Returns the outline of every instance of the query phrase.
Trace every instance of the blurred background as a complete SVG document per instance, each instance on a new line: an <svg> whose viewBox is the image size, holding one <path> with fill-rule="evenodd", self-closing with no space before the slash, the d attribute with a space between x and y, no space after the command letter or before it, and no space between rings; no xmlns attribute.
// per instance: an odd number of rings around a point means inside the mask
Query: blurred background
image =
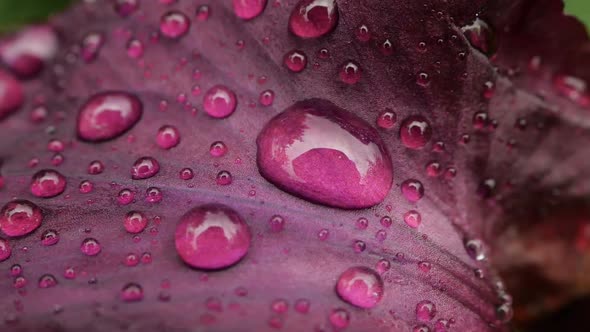
<svg viewBox="0 0 590 332"><path fill-rule="evenodd" d="M515 310L515 332L583 331L590 331L590 296L586 288L573 294L563 290L563 286L542 278L543 274L536 271L526 271L527 267L517 267L518 273L513 270L504 276L510 291L514 296ZM50 15L61 11L74 2L79 0L0 0L0 35L13 31L24 25L45 20ZM575 16L584 23L590 32L590 0L564 0L566 13ZM590 284L590 275L583 284Z"/></svg>

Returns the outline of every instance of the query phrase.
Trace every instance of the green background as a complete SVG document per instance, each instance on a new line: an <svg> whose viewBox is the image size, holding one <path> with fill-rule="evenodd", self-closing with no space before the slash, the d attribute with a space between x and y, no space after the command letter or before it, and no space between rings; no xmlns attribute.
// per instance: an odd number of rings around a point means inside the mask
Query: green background
<svg viewBox="0 0 590 332"><path fill-rule="evenodd" d="M14 29L23 24L41 20L53 12L58 12L75 0L0 0L0 31L6 31ZM587 28L590 27L590 0L565 0L566 4L566 12L577 17L585 23ZM147 0L151 2L156 0Z"/></svg>

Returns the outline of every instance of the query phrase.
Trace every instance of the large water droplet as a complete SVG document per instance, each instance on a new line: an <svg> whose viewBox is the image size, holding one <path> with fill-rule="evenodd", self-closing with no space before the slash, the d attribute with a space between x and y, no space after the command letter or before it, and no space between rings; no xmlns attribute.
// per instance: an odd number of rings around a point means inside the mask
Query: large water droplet
<svg viewBox="0 0 590 332"><path fill-rule="evenodd" d="M43 219L43 216L40 208L32 202L25 200L15 200L5 204L0 213L0 229L7 235L12 237L23 236L30 233L39 227Z"/></svg>
<svg viewBox="0 0 590 332"><path fill-rule="evenodd" d="M0 43L0 60L9 67L11 71L24 78L31 78L40 72L46 63L54 57L58 51L59 46L59 42L57 34L53 28L47 25L33 25L20 30L12 36L6 36Z"/></svg>
<svg viewBox="0 0 590 332"><path fill-rule="evenodd" d="M338 8L335 0L301 0L294 8L289 19L289 28L292 33L301 38L315 38L323 36L332 31L336 26L338 19Z"/></svg>
<svg viewBox="0 0 590 332"><path fill-rule="evenodd" d="M260 15L263 11L267 3L267 0L233 0L234 13L239 17L246 20L252 19Z"/></svg>
<svg viewBox="0 0 590 332"><path fill-rule="evenodd" d="M136 124L142 116L143 106L141 102L136 96L125 92L116 91L100 93L90 97L80 109L78 117L77 126L78 136L84 140L97 142L109 140L118 137Z"/></svg>
<svg viewBox="0 0 590 332"><path fill-rule="evenodd" d="M472 23L461 28L465 36L473 47L477 49L488 56L492 56L496 52L497 44L496 46L495 34L491 27L484 21L477 17Z"/></svg>
<svg viewBox="0 0 590 332"><path fill-rule="evenodd" d="M368 267L355 267L350 268L340 275L336 288L338 295L347 302L358 307L365 308L372 308L380 301L383 295L383 282L378 273Z"/></svg>
<svg viewBox="0 0 590 332"><path fill-rule="evenodd" d="M420 213L414 210L409 210L411 211L406 212L403 217L406 224L412 228L416 228L420 226L421 222L421 217Z"/></svg>
<svg viewBox="0 0 590 332"><path fill-rule="evenodd" d="M407 148L416 149L420 149L426 145L430 140L432 136L432 129L429 122L422 116L418 115L413 115L415 116L410 116L403 121L400 127L400 137L402 142Z"/></svg>
<svg viewBox="0 0 590 332"><path fill-rule="evenodd" d="M372 206L381 202L390 190L392 179L392 166L389 154L375 129L358 117L325 100L312 99L296 103L269 121L259 135L257 139L258 152L257 157L260 172L268 180L282 189L311 201L341 208L363 208Z"/></svg>
<svg viewBox="0 0 590 332"><path fill-rule="evenodd" d="M206 113L212 117L217 118L224 118L230 116L234 112L236 108L237 102L236 96L234 92L228 88L222 85L216 85L208 90L203 99L203 106Z"/></svg>
<svg viewBox="0 0 590 332"><path fill-rule="evenodd" d="M32 180L30 187L31 193L35 196L45 198L49 198L54 197L60 194L65 190L66 184L66 180L64 176L58 172L53 170L42 170L34 174Z"/></svg>
<svg viewBox="0 0 590 332"><path fill-rule="evenodd" d="M177 11L166 12L161 18L160 23L160 32L165 36L172 39L177 39L183 37L188 31L190 27L190 20L184 13Z"/></svg>
<svg viewBox="0 0 590 332"><path fill-rule="evenodd" d="M151 157L143 157L138 159L137 159L133 166L131 171L132 179L138 180L139 179L146 179L152 177L158 173L160 169L159 162L158 164L157 160Z"/></svg>
<svg viewBox="0 0 590 332"><path fill-rule="evenodd" d="M197 268L208 269L217 269L227 267L235 264L246 255L250 246L251 236L249 227L239 214L226 206L210 204L194 208L184 215L177 226L175 236L176 250L185 263Z"/></svg>

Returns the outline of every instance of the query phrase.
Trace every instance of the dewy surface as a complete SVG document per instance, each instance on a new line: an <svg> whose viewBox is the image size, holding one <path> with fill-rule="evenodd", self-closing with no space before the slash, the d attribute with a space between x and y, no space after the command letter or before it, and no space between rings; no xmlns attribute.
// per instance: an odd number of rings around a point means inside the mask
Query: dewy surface
<svg viewBox="0 0 590 332"><path fill-rule="evenodd" d="M589 41L580 23L562 15L560 0L437 1L373 0L234 0L84 1L50 20L49 26L18 33L0 42L0 201L2 205L0 251L0 310L5 331L121 331L507 331L512 301L492 266L509 269L513 258L544 270L543 251L527 250L523 239L539 240L538 224L560 225L581 241L590 237L575 228L584 220L590 183ZM355 116L337 120L320 112L307 120L280 123L281 146L258 151L257 138L269 121L289 107L318 102L309 108L332 105ZM207 211L212 203L228 215L200 217L181 230L186 256L197 260L200 245L219 244L219 254L204 250L225 269L195 269L184 263L175 246L176 227L190 210ZM281 179L261 175L258 163L268 157L282 170ZM59 187L33 176L42 169L60 174ZM148 224L130 228L125 218L137 211ZM228 216L250 233L232 250L237 230ZM40 41L34 49L23 48L22 37ZM578 252L561 260L567 267L574 263ZM554 242L567 248L566 237ZM370 200L361 195L377 190ZM554 272L549 277L568 279Z"/></svg>

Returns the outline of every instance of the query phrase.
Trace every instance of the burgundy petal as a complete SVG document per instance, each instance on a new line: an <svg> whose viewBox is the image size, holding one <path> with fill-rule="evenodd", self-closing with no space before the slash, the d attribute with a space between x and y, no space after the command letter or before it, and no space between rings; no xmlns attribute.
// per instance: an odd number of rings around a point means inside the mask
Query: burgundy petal
<svg viewBox="0 0 590 332"><path fill-rule="evenodd" d="M11 328L73 330L140 330L201 329L215 331L309 330L388 331L507 331L512 302L489 259L504 253L495 244L511 232L511 221L537 204L551 201L558 189L560 202L570 202L588 193L588 109L582 84L589 79L584 45L589 39L549 0L530 6L531 1L378 1L212 1L207 5L187 1L99 1L82 3L50 21L61 37L59 52L37 79L21 83L0 71L0 116L4 115L0 145L1 170L5 185L0 191L0 201L27 200L39 206L43 214L42 225L32 234L0 243L6 271L19 271L0 284L5 325ZM346 121L331 122L356 139L338 141L340 153L312 150L308 158L297 158L306 174L334 173L315 184L335 184L318 195L269 176L257 163L257 153L272 154L277 150L257 148L256 139L278 114L301 102L347 110ZM548 62L531 73L523 69L532 48L522 41L531 25L559 21L572 36L568 38L546 34L546 49L540 54ZM88 123L90 131L80 129L93 96L112 93L139 100L116 111L123 116ZM56 169L70 184L54 198L39 198L31 194L31 177L41 169ZM354 148L378 141L382 165L367 164L381 177L353 178L368 151ZM249 245L239 241L237 255L223 256L233 249L228 218L248 227ZM353 267L384 284L365 281L348 288L337 283ZM332 204L323 198L336 196L335 188L350 195L374 195L362 204ZM127 218L134 210L149 219L146 230L130 235ZM1 95L2 84L25 89L27 100L16 102ZM219 252L207 251L209 266L196 258L199 243L220 243ZM194 216L193 211L213 210L212 205L234 216L223 219ZM172 144L161 139L162 126L173 126L182 139ZM42 245L43 231L54 230L61 240L52 246ZM288 129L306 129L288 116L284 136L296 141L301 135L288 136ZM571 50L577 65L572 70L558 53ZM477 15L487 24L489 30L472 30ZM48 141L64 141L63 150L48 149ZM317 139L332 144L333 137L318 130ZM363 192L365 179L379 192ZM560 88L562 83L573 84L573 94ZM352 178L359 180L340 189L338 174L345 185ZM294 49L305 60L289 60ZM178 255L177 236L186 239ZM363 298L364 287L378 295ZM236 10L248 5L257 6L253 11ZM189 237L204 233L204 242ZM206 233L194 230L210 223ZM560 79L562 73L579 81Z"/></svg>

